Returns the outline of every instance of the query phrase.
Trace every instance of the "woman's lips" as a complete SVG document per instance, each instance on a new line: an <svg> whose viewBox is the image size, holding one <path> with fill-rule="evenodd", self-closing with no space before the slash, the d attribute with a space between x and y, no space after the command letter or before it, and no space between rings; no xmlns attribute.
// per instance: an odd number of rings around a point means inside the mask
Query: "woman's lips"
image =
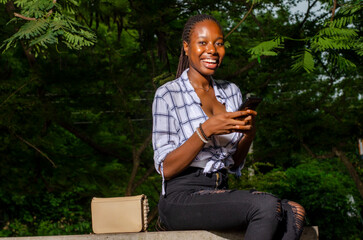
<svg viewBox="0 0 363 240"><path fill-rule="evenodd" d="M214 69L218 67L218 60L216 59L203 59L201 60L203 64L206 68Z"/></svg>

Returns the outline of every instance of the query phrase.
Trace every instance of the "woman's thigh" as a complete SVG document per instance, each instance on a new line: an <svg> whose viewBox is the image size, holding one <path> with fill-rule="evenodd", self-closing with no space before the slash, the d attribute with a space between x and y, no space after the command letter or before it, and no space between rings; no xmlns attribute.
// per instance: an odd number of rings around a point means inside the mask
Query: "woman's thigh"
<svg viewBox="0 0 363 240"><path fill-rule="evenodd" d="M261 194L254 194L253 192L242 190L225 190L203 190L191 193L189 192L184 192L172 194L165 197L161 197L159 203L159 212L162 223L170 230L199 229L213 230L222 229L241 228L246 226L251 220L257 217L265 218L267 220L277 221L279 217L280 200L272 195L267 193Z"/></svg>

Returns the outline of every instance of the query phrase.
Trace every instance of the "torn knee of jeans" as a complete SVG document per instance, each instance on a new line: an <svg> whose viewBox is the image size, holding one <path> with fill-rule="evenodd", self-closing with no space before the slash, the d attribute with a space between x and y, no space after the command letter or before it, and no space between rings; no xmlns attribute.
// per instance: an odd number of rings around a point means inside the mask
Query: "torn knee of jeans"
<svg viewBox="0 0 363 240"><path fill-rule="evenodd" d="M232 191L231 190L223 189L216 189L218 190L210 189L211 190L207 189L205 190L200 190L196 192L192 193L192 195L201 195L214 194L218 194L228 192Z"/></svg>
<svg viewBox="0 0 363 240"><path fill-rule="evenodd" d="M251 190L250 193L254 195L269 195L275 197L276 197L276 196L272 194L267 192L263 192L255 190Z"/></svg>
<svg viewBox="0 0 363 240"><path fill-rule="evenodd" d="M250 193L254 195L268 195L276 198L277 199L276 212L276 216L279 221L281 221L283 218L283 213L282 209L281 200L277 198L277 197L272 194L271 193L258 191L253 189L254 190L250 190Z"/></svg>
<svg viewBox="0 0 363 240"><path fill-rule="evenodd" d="M276 215L278 220L281 221L283 218L283 213L282 208L281 201L282 200L278 199L276 207Z"/></svg>
<svg viewBox="0 0 363 240"><path fill-rule="evenodd" d="M256 190L251 192L253 194L263 194L265 192L261 192Z"/></svg>
<svg viewBox="0 0 363 240"><path fill-rule="evenodd" d="M295 202L291 201L288 201L289 206L290 205L294 215L294 225L296 228L297 233L300 235L303 230L303 227L306 213L304 208L299 204Z"/></svg>

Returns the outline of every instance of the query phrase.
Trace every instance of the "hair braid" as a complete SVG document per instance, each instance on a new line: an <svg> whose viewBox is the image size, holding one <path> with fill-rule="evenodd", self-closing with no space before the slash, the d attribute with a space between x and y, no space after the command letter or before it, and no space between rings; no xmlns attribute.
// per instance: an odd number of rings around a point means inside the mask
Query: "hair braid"
<svg viewBox="0 0 363 240"><path fill-rule="evenodd" d="M210 20L213 21L222 29L218 21L212 16L204 14L200 14L202 15L196 15L189 18L184 27L182 35L182 40L181 53L179 58L179 62L176 75L176 78L179 78L183 71L188 68L189 64L188 57L185 53L184 49L183 44L184 41L188 43L189 45L190 41L190 37L192 33L194 27L197 23L202 22L206 20Z"/></svg>

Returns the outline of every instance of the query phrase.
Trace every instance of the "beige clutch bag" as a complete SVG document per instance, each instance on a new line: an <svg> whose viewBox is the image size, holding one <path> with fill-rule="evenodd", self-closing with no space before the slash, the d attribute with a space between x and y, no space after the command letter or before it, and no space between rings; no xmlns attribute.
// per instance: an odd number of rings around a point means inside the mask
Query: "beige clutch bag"
<svg viewBox="0 0 363 240"><path fill-rule="evenodd" d="M125 197L103 198L93 198L91 203L92 221L92 226L93 232L97 234L104 233L138 232L147 230L147 215L149 211L148 201L146 195L140 195L136 196Z"/></svg>

